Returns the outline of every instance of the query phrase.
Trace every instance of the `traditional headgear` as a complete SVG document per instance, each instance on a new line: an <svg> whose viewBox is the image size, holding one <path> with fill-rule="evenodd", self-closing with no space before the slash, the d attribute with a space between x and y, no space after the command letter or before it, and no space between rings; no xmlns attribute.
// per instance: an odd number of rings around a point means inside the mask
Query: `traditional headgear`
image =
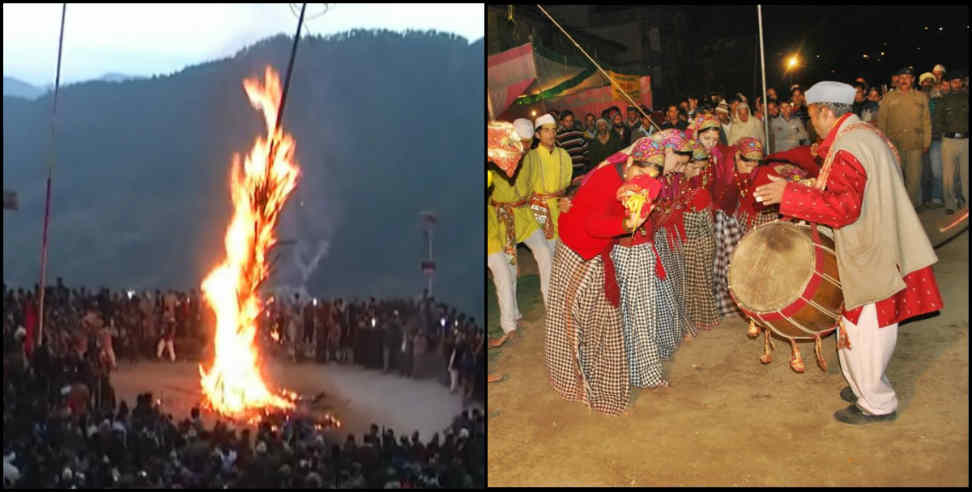
<svg viewBox="0 0 972 492"><path fill-rule="evenodd" d="M754 160L758 160L763 158L763 145L759 140L753 137L744 137L737 141L736 146L740 153L747 159Z"/></svg>
<svg viewBox="0 0 972 492"><path fill-rule="evenodd" d="M487 158L497 164L508 176L512 178L524 150L520 140L521 136L512 123L500 121L493 121L488 124L487 135Z"/></svg>
<svg viewBox="0 0 972 492"><path fill-rule="evenodd" d="M715 128L719 128L721 125L717 118L712 114L698 113L686 129L686 135L690 138L694 139L698 137L699 134L709 129Z"/></svg>
<svg viewBox="0 0 972 492"><path fill-rule="evenodd" d="M913 75L913 67L909 66L908 66L900 68L896 73L895 71L895 75Z"/></svg>
<svg viewBox="0 0 972 492"><path fill-rule="evenodd" d="M673 128L660 131L653 134L650 138L661 144L665 148L670 148L674 151L679 152L691 152L691 141L682 131Z"/></svg>
<svg viewBox="0 0 972 492"><path fill-rule="evenodd" d="M853 104L856 92L855 88L845 83L830 81L822 81L815 84L808 89L805 94L807 104L822 103L840 103L849 105Z"/></svg>
<svg viewBox="0 0 972 492"><path fill-rule="evenodd" d="M938 72L938 71L942 72L946 72L946 70L944 66L940 64L937 64L933 67L932 72Z"/></svg>
<svg viewBox="0 0 972 492"><path fill-rule="evenodd" d="M534 134L534 130L533 123L529 119L523 118L519 118L514 120L513 124L521 140L526 140L532 138Z"/></svg>
<svg viewBox="0 0 972 492"><path fill-rule="evenodd" d="M702 161L707 160L710 154L709 150L699 141L693 140L692 143L692 161Z"/></svg>
<svg viewBox="0 0 972 492"><path fill-rule="evenodd" d="M716 112L721 112L727 114L729 114L729 107L725 100L721 100L723 101L720 101L718 105L717 104Z"/></svg>
<svg viewBox="0 0 972 492"><path fill-rule="evenodd" d="M641 137L635 144L631 154L634 160L638 161L647 162L660 165L664 163L664 146L661 142L657 141L650 137Z"/></svg>
<svg viewBox="0 0 972 492"><path fill-rule="evenodd" d="M934 74L930 72L924 72L926 73L922 73L919 77L919 86L925 80L930 79L933 81L937 80L936 79Z"/></svg>
<svg viewBox="0 0 972 492"><path fill-rule="evenodd" d="M551 114L547 113L539 117L535 120L534 129L542 127L546 125L549 125L555 129L557 124L555 118Z"/></svg>

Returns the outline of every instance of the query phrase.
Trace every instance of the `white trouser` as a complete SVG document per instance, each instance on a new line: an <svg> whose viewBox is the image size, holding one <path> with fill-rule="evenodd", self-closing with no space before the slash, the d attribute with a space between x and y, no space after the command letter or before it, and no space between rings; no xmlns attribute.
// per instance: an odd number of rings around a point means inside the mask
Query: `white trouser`
<svg viewBox="0 0 972 492"><path fill-rule="evenodd" d="M167 339L163 337L159 341L157 349L157 358L161 359L165 348L167 348L169 353L170 360L174 361L175 359L173 341Z"/></svg>
<svg viewBox="0 0 972 492"><path fill-rule="evenodd" d="M505 334L516 329L516 321L519 315L516 296L516 267L509 262L504 252L499 252L488 255L487 264L491 271L496 292L500 316L500 325Z"/></svg>
<svg viewBox="0 0 972 492"><path fill-rule="evenodd" d="M879 328L875 304L864 305L856 326L845 318L842 318L851 347L839 349L838 354L842 373L857 398L857 406L869 414L876 415L886 415L896 410L898 402L895 392L885 374L886 369L895 348L898 329L898 323Z"/></svg>
<svg viewBox="0 0 972 492"><path fill-rule="evenodd" d="M534 257L538 267L541 287L541 292L545 307L546 306L548 289L552 270L552 265L553 251L551 242L546 239L542 231L539 228L523 241L530 249Z"/></svg>

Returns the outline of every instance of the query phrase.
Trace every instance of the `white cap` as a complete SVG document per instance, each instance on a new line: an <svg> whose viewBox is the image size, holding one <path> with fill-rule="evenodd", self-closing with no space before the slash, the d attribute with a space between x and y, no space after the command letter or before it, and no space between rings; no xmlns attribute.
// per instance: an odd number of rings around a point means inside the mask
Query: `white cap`
<svg viewBox="0 0 972 492"><path fill-rule="evenodd" d="M551 114L547 113L539 117L535 121L534 128L539 128L542 126L547 124L556 126L556 121Z"/></svg>
<svg viewBox="0 0 972 492"><path fill-rule="evenodd" d="M531 121L525 118L517 118L513 123L515 129L521 140L526 140L532 138L534 133L534 129L533 125Z"/></svg>
<svg viewBox="0 0 972 492"><path fill-rule="evenodd" d="M813 85L805 92L805 96L807 104L822 103L839 103L848 105L853 104L856 92L854 87L845 83L830 81L822 81Z"/></svg>
<svg viewBox="0 0 972 492"><path fill-rule="evenodd" d="M938 71L945 72L946 70L944 66L940 64L936 64L933 69L932 71L934 72Z"/></svg>

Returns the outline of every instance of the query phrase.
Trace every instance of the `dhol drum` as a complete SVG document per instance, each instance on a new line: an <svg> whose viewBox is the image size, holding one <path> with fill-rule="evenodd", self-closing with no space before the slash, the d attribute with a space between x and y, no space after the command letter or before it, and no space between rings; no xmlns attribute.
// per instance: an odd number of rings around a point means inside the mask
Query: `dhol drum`
<svg viewBox="0 0 972 492"><path fill-rule="evenodd" d="M772 343L770 331L788 340L792 348L790 367L798 373L804 372L804 365L796 344L797 340L813 340L818 363L823 371L827 368L821 352L821 338L833 332L840 321L843 308L843 297L840 284L833 240L819 233L816 225L796 224L782 219L755 227L741 239L731 257L728 272L729 291L734 301L750 319L749 337L759 336L760 327L765 332L764 353L760 359L763 364L770 363Z"/></svg>

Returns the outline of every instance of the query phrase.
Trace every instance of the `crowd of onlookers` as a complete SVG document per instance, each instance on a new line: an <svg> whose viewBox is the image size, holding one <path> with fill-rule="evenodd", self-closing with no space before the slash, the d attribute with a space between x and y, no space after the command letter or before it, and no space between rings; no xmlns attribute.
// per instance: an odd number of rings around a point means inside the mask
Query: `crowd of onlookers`
<svg viewBox="0 0 972 492"><path fill-rule="evenodd" d="M435 377L470 399L483 397L481 378L485 361L484 333L474 319L427 296L417 299L346 300L342 299L302 299L296 294L292 299L280 299L270 296L259 318L257 343L270 355L297 361L311 360L321 363L351 363L408 377ZM175 361L177 357L193 360L207 360L212 357L215 315L195 288L189 292L166 291L89 291L85 288L68 289L59 277L56 284L45 289L44 341L52 354L59 357L75 352L100 370L109 371L121 361L136 361L151 358ZM8 347L21 327L24 353L29 358L37 342L39 293L36 289L9 289L4 288L4 341Z"/></svg>
<svg viewBox="0 0 972 492"><path fill-rule="evenodd" d="M377 426L359 441L350 435L345 443L330 443L313 424L294 417L276 429L264 424L254 437L248 430L233 432L222 423L205 430L194 410L192 418L177 423L144 393L131 410L124 401L117 405L109 372L121 361L175 355L167 342L176 339L179 350L202 358L211 347L212 310L201 306L197 292L137 293L68 289L59 278L57 284L46 289L43 346L37 343L38 290L4 290L4 484L22 487L93 488L112 487L483 487L484 418L478 411L464 412L442 437L421 444L417 434L396 437L390 429L377 436ZM416 343L440 363L440 371L450 374L453 391L461 386L465 395L483 399L483 336L473 320L428 298L421 301L395 300L352 302L296 299L292 302L273 301L261 316L261 344L296 359L302 352L319 361L344 361L409 375Z"/></svg>
<svg viewBox="0 0 972 492"><path fill-rule="evenodd" d="M862 120L876 125L894 142L899 151L921 151L913 164L910 155L902 155L902 165L907 183L909 174L914 176L908 185L915 207L947 207L947 213L965 205L968 194L968 116L967 112L968 74L963 69L947 74L943 65L937 65L930 71L917 76L909 66L891 75L890 84L870 83L860 76L852 84L858 90L851 110ZM715 92L703 97L688 97L659 108L628 106L624 112L615 105L598 114L575 115L570 111L550 111L558 120L557 145L565 149L572 158L575 177L588 172L610 155L659 130L674 128L685 130L698 112L708 112L718 117L721 123L720 138L722 145L732 145L744 136L758 138L771 153L784 151L819 140L812 126L802 87L795 83L789 89L789 96L767 87L766 105L761 94L752 101L740 92L727 97ZM889 97L896 98L916 84L914 91L923 95L927 108L925 116L914 115L903 109L885 105L885 115L879 119L882 102ZM943 155L943 139L964 140L962 149ZM952 109L962 103L947 103L946 95L963 93L965 113ZM911 135L922 135L922 130L931 133L931 145L920 145L910 142ZM769 135L764 128L764 119L768 116ZM961 175L966 174L964 190Z"/></svg>

